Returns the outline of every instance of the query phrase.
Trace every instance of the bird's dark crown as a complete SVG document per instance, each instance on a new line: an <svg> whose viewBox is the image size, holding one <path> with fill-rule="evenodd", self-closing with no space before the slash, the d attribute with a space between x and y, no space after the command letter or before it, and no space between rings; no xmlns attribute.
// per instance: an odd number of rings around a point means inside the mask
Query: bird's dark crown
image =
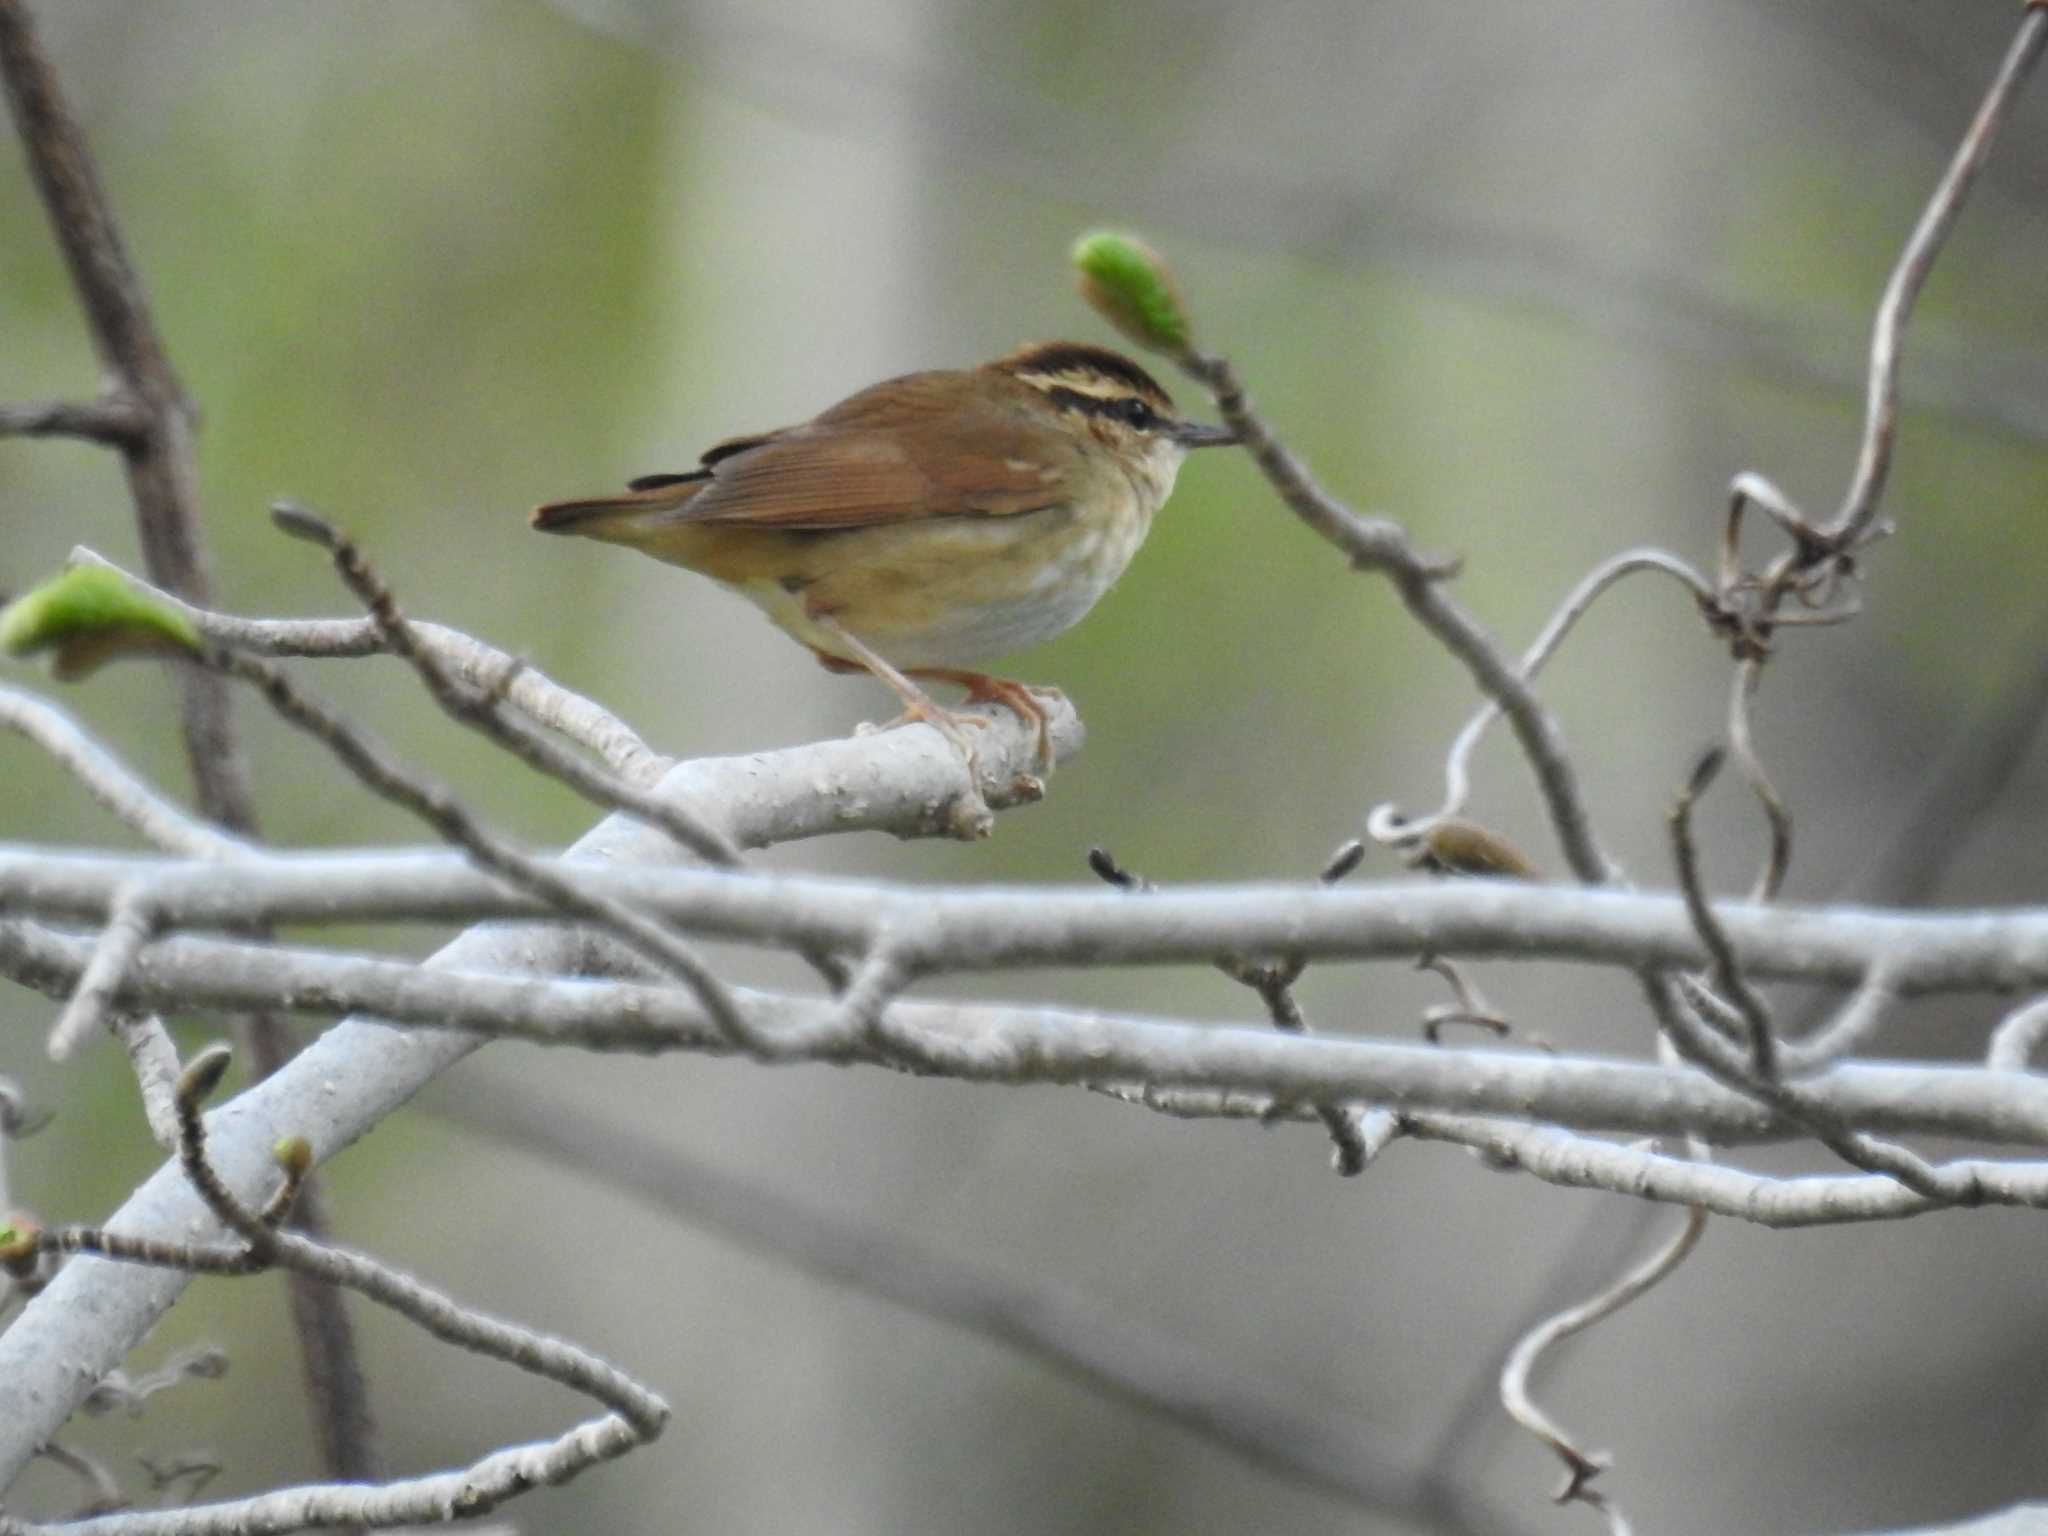
<svg viewBox="0 0 2048 1536"><path fill-rule="evenodd" d="M1128 358L1110 349L1079 342L1045 342L1023 346L988 366L1042 390L1062 404L1100 411L1123 401L1140 400L1164 416L1174 411L1171 397L1146 370Z"/></svg>

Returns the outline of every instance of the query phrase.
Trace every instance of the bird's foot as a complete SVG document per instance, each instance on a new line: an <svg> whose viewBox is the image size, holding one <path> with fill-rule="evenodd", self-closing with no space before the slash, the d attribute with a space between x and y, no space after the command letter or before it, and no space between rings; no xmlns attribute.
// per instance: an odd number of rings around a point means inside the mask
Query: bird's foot
<svg viewBox="0 0 2048 1536"><path fill-rule="evenodd" d="M1055 764L1055 752L1050 727L1050 711L1065 704L1065 695L1057 688L1037 687L979 672L955 669L912 669L909 676L950 683L967 690L966 703L999 703L1035 729L1037 740L1037 765L1040 773L1049 773ZM975 717L963 717L978 724L987 723Z"/></svg>

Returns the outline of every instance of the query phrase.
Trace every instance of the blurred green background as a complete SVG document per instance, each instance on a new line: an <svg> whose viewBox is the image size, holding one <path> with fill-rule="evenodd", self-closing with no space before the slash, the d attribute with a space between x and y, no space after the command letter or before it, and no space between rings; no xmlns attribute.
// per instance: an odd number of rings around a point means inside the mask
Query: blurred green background
<svg viewBox="0 0 2048 1536"><path fill-rule="evenodd" d="M202 469L220 602L251 614L348 612L322 560L269 530L267 502L289 494L349 525L415 612L476 632L609 703L670 753L746 752L838 734L894 709L878 686L827 676L738 599L627 552L531 536L529 506L685 464L717 437L803 417L875 378L1061 336L1115 342L1073 295L1065 252L1083 227L1135 227L1174 257L1206 340L1236 358L1260 403L1335 489L1467 560L1461 597L1517 645L1588 565L1637 542L1710 562L1729 476L1757 468L1816 511L1838 498L1853 460L1869 314L1889 265L2004 48L2015 7L1566 1L1478 10L1381 4L848 0L830 6L461 0L47 1L38 8L205 426ZM1429 1464L1528 1532L1584 1525L1545 1504L1546 1456L1490 1418L1445 1444L1445 1428L1555 1267L1612 1240L1614 1202L1488 1174L1452 1151L1400 1146L1363 1181L1336 1181L1314 1133L1164 1121L1090 1097L678 1059L631 1064L496 1047L429 1096L484 1095L498 1073L545 1085L567 1116L627 1120L734 1174L1101 1301L1328 1411L1371 1423L1378 1452ZM452 1129L427 1104L332 1166L344 1234L482 1305L611 1352L672 1396L678 1417L657 1448L508 1511L521 1528L602 1531L1365 1531L1396 1528L1091 1394L1004 1349L823 1285ZM1131 573L1086 624L1011 669L1070 692L1089 726L1088 749L982 847L850 839L780 850L763 863L915 880L1078 881L1095 842L1160 881L1307 877L1377 800L1432 804L1444 746L1475 702L1463 674L1275 502L1241 455L1198 457ZM1612 1489L1641 1527L1667 1533L1911 1524L2040 1493L2048 1370L2023 1341L2044 1325L2039 1217L1980 1213L1809 1235L1718 1226L1675 1282L1568 1353L1548 1389L1561 1417L1620 1458ZM1943 749L2040 651L2048 456L2048 103L2023 104L1931 286L1908 351L1908 417L1862 620L1785 641L1757 714L1762 747L1799 820L1791 896L1830 896L1884 840ZM1547 679L1609 844L1642 882L1666 883L1661 812L1695 752L1722 729L1727 665L1675 588L1641 585L1604 603ZM199 1284L143 1353L219 1337L235 1372L80 1435L110 1452L215 1445L231 1492L314 1475L277 1286ZM60 1114L10 1158L13 1193L51 1219L98 1217L155 1161L114 1051L59 1076L40 1059L48 1002L0 991L0 1063ZM573 1406L359 1312L392 1461L418 1471L557 1430ZM138 561L119 467L97 448L0 441L0 591L32 584L79 544ZM14 146L0 156L0 398L89 395L91 352ZM438 718L391 664L309 667L318 683L510 829L552 844L589 816ZM411 841L416 830L247 707L267 835L287 845ZM1492 968L1492 998L1567 1049L1641 1054L1650 1023L1618 979ZM2041 900L2044 767L2037 751L1938 892L1947 903ZM1245 1022L1257 1003L1211 972L993 978L981 990ZM129 759L182 789L173 692L139 666L65 695ZM1397 967L1312 971L1303 998L1322 1027L1408 1038L1433 991ZM0 748L9 841L122 841L20 744ZM1560 868L1521 766L1499 741L1482 753L1475 812ZM1974 1053L1994 1007L1912 1010L1885 1051ZM1738 889L1763 845L1755 815L1725 790L1707 815L1714 876ZM63 1484L38 1472L28 1502L55 1508ZM341 935L424 951L433 935Z"/></svg>

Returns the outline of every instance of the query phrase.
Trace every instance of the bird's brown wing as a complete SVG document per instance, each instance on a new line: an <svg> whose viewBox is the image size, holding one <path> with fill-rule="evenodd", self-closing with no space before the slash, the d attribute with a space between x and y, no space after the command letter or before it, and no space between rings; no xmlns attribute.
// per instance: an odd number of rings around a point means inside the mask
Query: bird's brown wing
<svg viewBox="0 0 2048 1536"><path fill-rule="evenodd" d="M807 425L757 439L721 444L704 458L712 480L671 515L679 522L822 531L870 526L929 516L1016 516L1066 501L1078 450L984 391L972 415L962 420L959 374L910 375L851 397Z"/></svg>
<svg viewBox="0 0 2048 1536"><path fill-rule="evenodd" d="M636 477L627 483L628 491L635 492L659 490L709 479L709 469L722 460L762 445L796 429L782 428L770 432L744 435L722 440L700 454L699 469L685 472L663 472Z"/></svg>

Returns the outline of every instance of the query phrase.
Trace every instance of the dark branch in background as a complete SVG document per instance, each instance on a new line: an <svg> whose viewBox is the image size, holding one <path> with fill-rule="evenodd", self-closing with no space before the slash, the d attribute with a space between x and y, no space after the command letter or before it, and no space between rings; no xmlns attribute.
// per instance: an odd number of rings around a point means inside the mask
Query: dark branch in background
<svg viewBox="0 0 2048 1536"><path fill-rule="evenodd" d="M645 1203L674 1218L814 1275L1017 1348L1108 1398L1126 1403L1237 1453L1278 1475L1332 1493L1366 1509L1451 1535L1511 1530L1507 1519L1476 1501L1447 1522L1422 1480L1374 1445L1375 1431L1340 1410L1300 1405L1288 1390L1263 1385L1240 1366L1208 1357L1198 1344L1165 1337L1077 1292L1019 1278L1013 1271L955 1259L900 1233L885 1234L855 1217L789 1199L758 1181L734 1176L610 1121L588 1115L498 1073L432 1100L430 1110L465 1131L511 1146L545 1164Z"/></svg>
<svg viewBox="0 0 2048 1536"><path fill-rule="evenodd" d="M124 465L151 579L196 605L210 604L210 575L200 515L194 442L198 413L173 368L84 137L41 44L25 0L0 0L0 76L30 170L78 297L107 383L100 400L89 406L51 408L78 435L118 448ZM339 1295L294 1271L287 1286L325 1465L337 1479L371 1479L380 1468L369 1399L351 1327ZM199 668L180 668L182 737L205 818L235 833L254 836L258 825L248 769L234 732L226 681ZM256 1075L267 1077L293 1054L289 1033L276 1015L252 1014L234 1022ZM321 1193L309 1188L301 1193L296 1220L316 1240L330 1230Z"/></svg>
<svg viewBox="0 0 2048 1536"><path fill-rule="evenodd" d="M169 361L82 133L42 49L24 0L0 0L0 73L30 169L88 323L96 354L112 385L108 400L124 402L134 414L134 429L120 444L151 578L197 604L210 601L210 575L200 527L194 442L197 413ZM246 771L232 740L226 689L219 679L186 675L186 750L208 819L245 831L252 816Z"/></svg>
<svg viewBox="0 0 2048 1536"><path fill-rule="evenodd" d="M89 402L52 402L0 407L0 436L43 436L70 437L124 450L143 442L147 428L147 416L129 399L111 394Z"/></svg>

